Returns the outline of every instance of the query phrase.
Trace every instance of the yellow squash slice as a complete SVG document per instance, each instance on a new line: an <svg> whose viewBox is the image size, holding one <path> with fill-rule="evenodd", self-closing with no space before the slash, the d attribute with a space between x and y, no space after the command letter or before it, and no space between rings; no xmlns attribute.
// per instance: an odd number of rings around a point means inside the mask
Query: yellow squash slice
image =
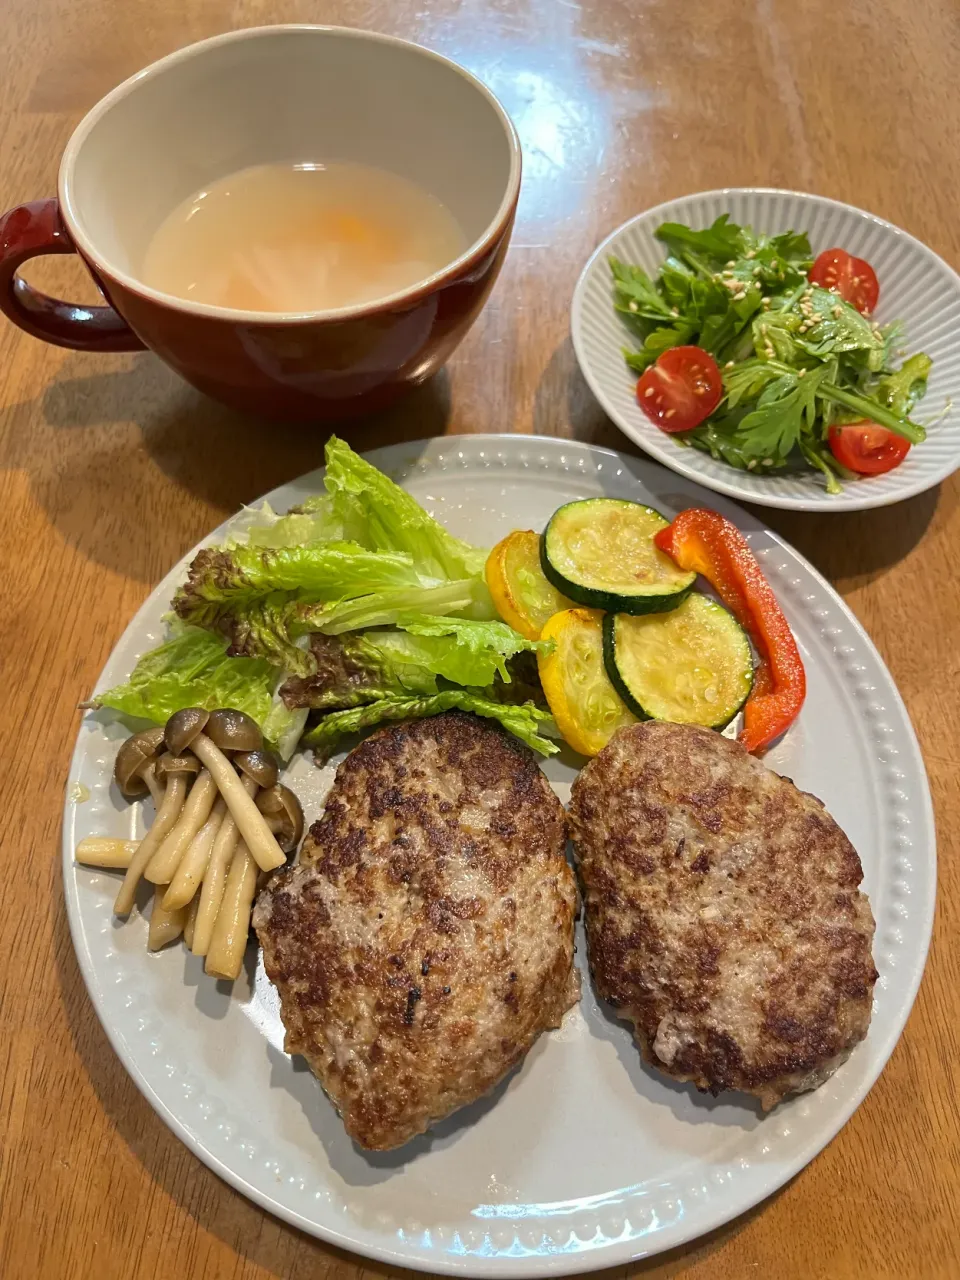
<svg viewBox="0 0 960 1280"><path fill-rule="evenodd" d="M586 756L595 756L620 728L636 721L610 680L605 669L603 649L603 615L600 611L583 608L570 608L551 617L543 628L540 639L554 641L550 653L538 654L538 664L542 687L557 725L566 742L576 751Z"/></svg>
<svg viewBox="0 0 960 1280"><path fill-rule="evenodd" d="M539 542L539 535L529 530L515 530L493 548L486 563L485 575L487 584L501 619L530 641L539 639L543 627L553 615L572 606L572 602L564 597L548 582L541 568Z"/></svg>

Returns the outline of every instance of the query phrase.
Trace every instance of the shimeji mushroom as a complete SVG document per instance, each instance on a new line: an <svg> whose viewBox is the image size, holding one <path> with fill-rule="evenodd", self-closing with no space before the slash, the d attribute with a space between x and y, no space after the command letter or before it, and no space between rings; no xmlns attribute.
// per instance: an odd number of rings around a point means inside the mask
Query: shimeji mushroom
<svg viewBox="0 0 960 1280"><path fill-rule="evenodd" d="M275 758L271 753L261 750L254 750L238 754L233 757L233 765L241 772L255 781L258 787L266 789L276 785L279 778L279 767Z"/></svg>
<svg viewBox="0 0 960 1280"><path fill-rule="evenodd" d="M167 767L174 758L163 755L156 763L157 774L165 783L162 800L153 823L140 843L130 862L114 905L116 915L126 916L133 908L137 886L148 865L180 818L187 795L189 772L187 768L167 771Z"/></svg>
<svg viewBox="0 0 960 1280"><path fill-rule="evenodd" d="M158 950L181 935L183 931L186 918L185 908L170 912L162 906L163 886L155 886L153 906L148 927L148 948L153 951Z"/></svg>
<svg viewBox="0 0 960 1280"><path fill-rule="evenodd" d="M291 790L282 784L277 784L261 792L256 799L257 808L265 817L285 854L289 854L295 851L299 844L303 833L304 821L303 812L298 798Z"/></svg>
<svg viewBox="0 0 960 1280"><path fill-rule="evenodd" d="M199 895L194 895L186 909L186 916L183 931L184 943L188 950L192 950L195 926L199 908Z"/></svg>
<svg viewBox="0 0 960 1280"><path fill-rule="evenodd" d="M232 981L239 975L247 943L251 913L257 885L257 864L242 838L236 846L230 866L222 899L206 956L205 971L212 976Z"/></svg>
<svg viewBox="0 0 960 1280"><path fill-rule="evenodd" d="M191 946L193 954L204 957L207 953L223 896L228 869L239 839L239 833L232 815L228 812L224 818L213 844L199 896L199 906ZM257 792L257 784L251 776L245 775L241 780L241 785L252 798ZM240 758L235 757L234 764Z"/></svg>
<svg viewBox="0 0 960 1280"><path fill-rule="evenodd" d="M170 911L187 906L196 894L205 873L215 839L227 811L223 798L218 796L206 820L189 842L171 879L163 901L164 909Z"/></svg>
<svg viewBox="0 0 960 1280"><path fill-rule="evenodd" d="M206 952L205 971L210 974L224 979L235 979L239 974L247 941L252 907L258 884L257 865L244 842L240 840L233 854L220 905ZM288 853L296 849L302 835L304 823L302 809L296 795L284 785L275 783L257 795L256 804L276 833L282 848ZM194 949L197 945L197 935L195 930Z"/></svg>
<svg viewBox="0 0 960 1280"><path fill-rule="evenodd" d="M127 800L145 796L150 788L146 775L164 746L164 729L158 726L134 734L127 738L118 750L114 767L114 778L121 793Z"/></svg>
<svg viewBox="0 0 960 1280"><path fill-rule="evenodd" d="M140 841L106 837L86 837L79 842L75 854L75 860L83 865L111 869L127 869L140 843Z"/></svg>
<svg viewBox="0 0 960 1280"><path fill-rule="evenodd" d="M118 787L129 799L152 794L157 804L157 817L141 842L91 837L78 845L77 858L91 865L127 868L114 910L124 916L131 910L138 882L144 875L156 885L148 935L149 949L156 950L183 934L188 947L205 958L206 971L224 978L235 979L242 965L258 878L279 866L300 842L305 822L297 796L279 782L279 763L263 746L262 732L250 717L231 708L212 712L192 707L172 715L165 726L133 735L122 746L114 767Z"/></svg>
<svg viewBox="0 0 960 1280"><path fill-rule="evenodd" d="M206 736L222 751L239 752L243 753L260 751L263 746L262 733L254 720L244 713L234 709L221 709L211 712L203 730Z"/></svg>
<svg viewBox="0 0 960 1280"><path fill-rule="evenodd" d="M147 864L144 874L146 878L155 884L169 885L189 844L207 820L217 798L218 789L208 770L203 767L197 775L184 804L178 820Z"/></svg>
<svg viewBox="0 0 960 1280"><path fill-rule="evenodd" d="M244 840L257 863L264 870L271 870L283 864L284 855L262 815L245 789L218 742L222 742L227 750L254 751L262 747L262 736L255 722L243 713L235 711L210 713L200 708L189 708L175 713L167 722L164 736L169 750L176 752L191 749L200 760L218 787ZM217 742L203 731L210 723Z"/></svg>

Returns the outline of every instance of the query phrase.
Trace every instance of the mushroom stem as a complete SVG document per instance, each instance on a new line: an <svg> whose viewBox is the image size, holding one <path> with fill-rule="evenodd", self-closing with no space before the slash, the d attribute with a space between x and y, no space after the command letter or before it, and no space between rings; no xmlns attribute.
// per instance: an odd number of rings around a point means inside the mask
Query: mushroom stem
<svg viewBox="0 0 960 1280"><path fill-rule="evenodd" d="M284 864L285 857L279 845L229 761L207 736L201 732L192 740L190 747L214 779L250 852L262 870L271 870Z"/></svg>
<svg viewBox="0 0 960 1280"><path fill-rule="evenodd" d="M163 899L164 909L170 911L187 906L194 897L204 875L217 834L226 814L226 806L222 797L218 797L206 821L193 838L184 853Z"/></svg>
<svg viewBox="0 0 960 1280"><path fill-rule="evenodd" d="M114 913L120 916L128 915L134 904L137 886L147 865L177 821L182 811L187 793L186 779L181 775L174 775L168 779L163 800L154 822L139 845L131 860L114 905Z"/></svg>
<svg viewBox="0 0 960 1280"><path fill-rule="evenodd" d="M156 773L156 767L155 762L145 767L141 772L141 776L146 784L157 811L162 803L164 793L164 788L162 784L159 780Z"/></svg>
<svg viewBox="0 0 960 1280"><path fill-rule="evenodd" d="M250 920L257 879L257 864L242 838L237 845L232 858L222 901L205 961L206 974L233 981L239 975L248 938Z"/></svg>
<svg viewBox="0 0 960 1280"><path fill-rule="evenodd" d="M186 917L183 930L184 941L187 948L192 949L196 921L198 913L199 903L199 896L195 895L186 909Z"/></svg>
<svg viewBox="0 0 960 1280"><path fill-rule="evenodd" d="M191 949L196 956L206 956L223 896L227 872L238 838L237 826L229 811L224 818L213 844L199 896L199 907ZM249 777L243 777L240 783L252 798L257 794L257 784Z"/></svg>
<svg viewBox="0 0 960 1280"><path fill-rule="evenodd" d="M168 834L147 865L144 873L146 878L155 884L169 885L189 844L208 818L217 796L217 786L209 772L203 768L198 775L190 791L177 824Z"/></svg>
<svg viewBox="0 0 960 1280"><path fill-rule="evenodd" d="M154 901L148 928L148 948L152 951L159 950L182 934L186 918L186 910L182 909L172 912L166 911L162 905L163 886L155 886Z"/></svg>
<svg viewBox="0 0 960 1280"><path fill-rule="evenodd" d="M140 843L139 841L105 837L85 837L78 845L75 852L75 860L84 865L112 869L127 869Z"/></svg>

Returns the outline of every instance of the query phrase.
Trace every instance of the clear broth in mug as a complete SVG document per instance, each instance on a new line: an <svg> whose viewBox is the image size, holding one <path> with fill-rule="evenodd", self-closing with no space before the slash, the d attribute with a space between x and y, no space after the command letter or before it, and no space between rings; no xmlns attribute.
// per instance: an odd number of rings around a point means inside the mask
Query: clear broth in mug
<svg viewBox="0 0 960 1280"><path fill-rule="evenodd" d="M143 282L157 290L189 300L232 309L297 313L349 307L371 302L415 285L456 259L468 246L462 229L443 202L406 178L372 166L350 163L272 164L246 168L221 179L181 203L164 219L147 247L142 274Z"/></svg>

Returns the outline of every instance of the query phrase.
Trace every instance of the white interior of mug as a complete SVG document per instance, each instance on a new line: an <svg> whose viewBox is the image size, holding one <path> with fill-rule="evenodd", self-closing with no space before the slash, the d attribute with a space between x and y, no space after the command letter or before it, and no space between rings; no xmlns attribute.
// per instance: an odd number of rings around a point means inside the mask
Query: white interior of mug
<svg viewBox="0 0 960 1280"><path fill-rule="evenodd" d="M68 144L60 171L60 197L65 221L78 246L96 265L134 289L195 313L226 314L221 308L170 297L147 287L138 279L147 246L165 216L191 194L239 169L264 163L351 161L384 168L412 180L440 199L460 223L470 248L428 280L441 279L498 234L520 187L520 152L515 130L499 103L479 81L454 63L419 46L375 33L345 28L278 26L234 32L188 47L151 66L107 95L83 120ZM398 295L331 314L364 313L424 288L422 282ZM272 312L262 316L274 322L284 317Z"/></svg>

